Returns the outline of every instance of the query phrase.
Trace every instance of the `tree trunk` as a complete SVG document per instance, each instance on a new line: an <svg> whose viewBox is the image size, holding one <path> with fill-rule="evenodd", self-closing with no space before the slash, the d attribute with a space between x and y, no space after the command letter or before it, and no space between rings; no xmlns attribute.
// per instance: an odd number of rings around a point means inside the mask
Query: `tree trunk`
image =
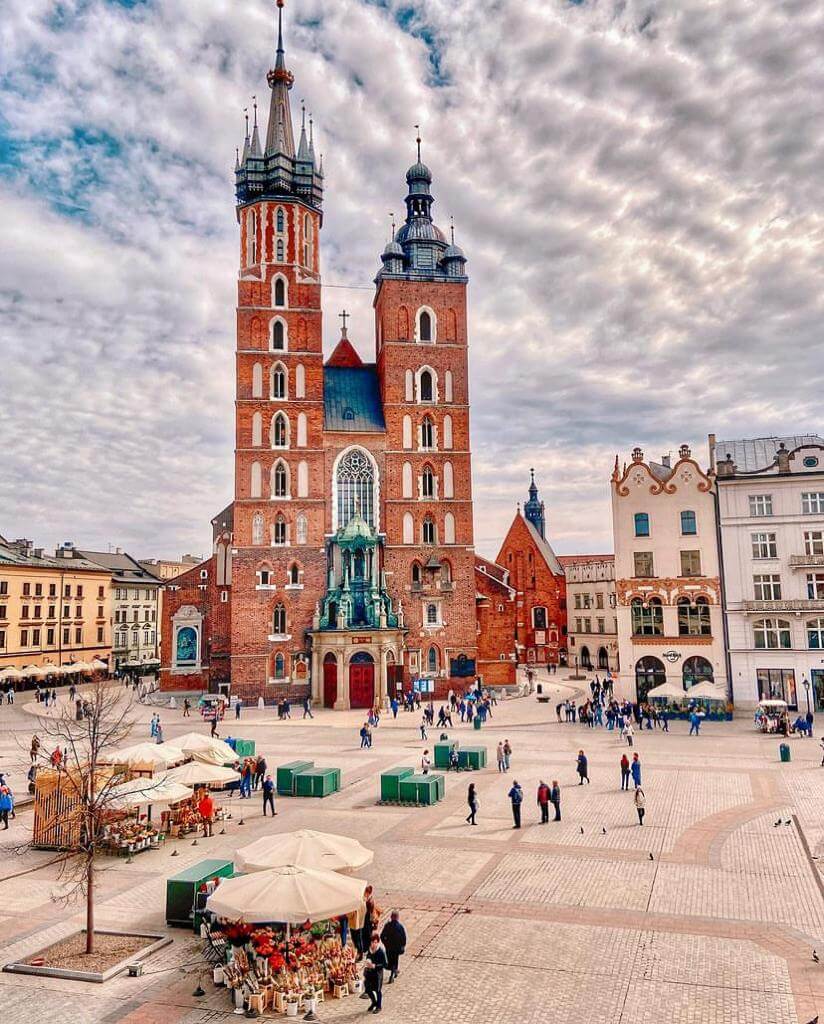
<svg viewBox="0 0 824 1024"><path fill-rule="evenodd" d="M86 878L86 954L92 954L94 951L94 857L93 852L90 852L87 859Z"/></svg>

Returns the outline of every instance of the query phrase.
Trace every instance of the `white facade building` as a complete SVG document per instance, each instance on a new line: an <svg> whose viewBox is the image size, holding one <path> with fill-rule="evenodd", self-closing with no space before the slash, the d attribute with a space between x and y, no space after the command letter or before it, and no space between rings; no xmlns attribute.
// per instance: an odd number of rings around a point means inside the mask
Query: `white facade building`
<svg viewBox="0 0 824 1024"><path fill-rule="evenodd" d="M558 556L566 577L569 664L584 669L604 673L608 670L615 676L619 665L615 581L615 555L586 555Z"/></svg>
<svg viewBox="0 0 824 1024"><path fill-rule="evenodd" d="M668 455L659 463L645 461L643 452L636 447L629 464L620 469L617 456L612 477L612 498L617 622L620 666L616 694L643 702L649 689L666 681L685 689L706 679L725 689L727 684L714 494L715 481L712 472L704 472L692 457L690 449L684 444L673 466Z"/></svg>
<svg viewBox="0 0 824 1024"><path fill-rule="evenodd" d="M791 709L808 710L808 698L813 710L824 711L824 438L814 435L717 442L710 436L711 459L716 465L721 543L732 690L737 705L752 705L763 697L786 700Z"/></svg>

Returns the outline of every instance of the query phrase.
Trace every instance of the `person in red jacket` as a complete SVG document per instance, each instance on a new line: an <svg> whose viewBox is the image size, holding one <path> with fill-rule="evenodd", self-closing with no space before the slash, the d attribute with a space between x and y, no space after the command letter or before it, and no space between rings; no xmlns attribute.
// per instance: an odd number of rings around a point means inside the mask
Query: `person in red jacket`
<svg viewBox="0 0 824 1024"><path fill-rule="evenodd" d="M203 838L213 836L213 826L214 806L213 801L207 789L198 804L198 811L201 817L203 825Z"/></svg>
<svg viewBox="0 0 824 1024"><path fill-rule="evenodd" d="M547 823L549 819L549 813L548 809L550 800L550 789L542 779L539 785L537 792L537 802L540 808L541 814L541 823Z"/></svg>

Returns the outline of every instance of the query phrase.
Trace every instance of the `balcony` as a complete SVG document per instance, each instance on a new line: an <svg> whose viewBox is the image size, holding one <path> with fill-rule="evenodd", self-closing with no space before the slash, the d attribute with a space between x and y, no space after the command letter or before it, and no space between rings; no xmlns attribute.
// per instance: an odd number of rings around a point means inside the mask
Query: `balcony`
<svg viewBox="0 0 824 1024"><path fill-rule="evenodd" d="M745 612L762 614L784 612L806 613L817 612L824 612L824 599L790 599L786 600L746 600L741 603Z"/></svg>
<svg viewBox="0 0 824 1024"><path fill-rule="evenodd" d="M800 554L796 555L790 555L789 562L791 568L824 568L824 554Z"/></svg>

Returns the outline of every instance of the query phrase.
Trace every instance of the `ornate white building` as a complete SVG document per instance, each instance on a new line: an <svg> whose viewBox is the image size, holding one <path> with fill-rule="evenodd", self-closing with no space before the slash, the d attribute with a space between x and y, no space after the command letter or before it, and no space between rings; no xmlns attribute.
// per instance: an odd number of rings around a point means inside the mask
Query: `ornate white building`
<svg viewBox="0 0 824 1024"><path fill-rule="evenodd" d="M615 582L615 559L613 554L580 554L558 556L566 577L569 664L584 669L604 673L609 670L614 676L619 668Z"/></svg>
<svg viewBox="0 0 824 1024"><path fill-rule="evenodd" d="M732 688L736 704L749 705L766 696L786 700L790 707L806 711L809 703L813 710L824 711L824 438L811 435L717 442L710 436L711 462L716 466L722 559Z"/></svg>

